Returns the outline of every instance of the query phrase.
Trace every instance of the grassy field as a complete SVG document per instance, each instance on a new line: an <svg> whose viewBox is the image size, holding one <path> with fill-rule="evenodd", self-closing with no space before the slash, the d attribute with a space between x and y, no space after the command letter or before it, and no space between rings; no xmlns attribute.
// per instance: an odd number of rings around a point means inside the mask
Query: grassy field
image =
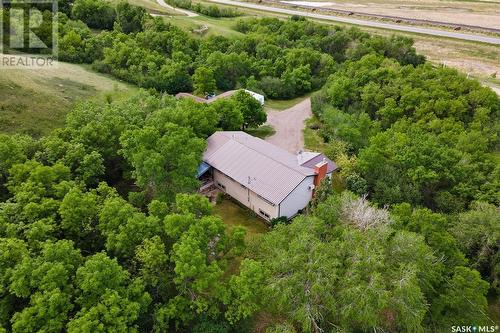
<svg viewBox="0 0 500 333"><path fill-rule="evenodd" d="M140 6L146 9L148 12L157 14L170 15L179 15L179 14L172 10L168 8L166 8L160 5L154 0L127 0L127 2L131 4L136 6ZM111 2L116 4L120 2L120 0L112 0Z"/></svg>
<svg viewBox="0 0 500 333"><path fill-rule="evenodd" d="M249 241L268 231L268 228L264 221L256 216L253 212L246 208L241 206L229 198L225 198L222 202L218 204L214 207L214 215L220 216L225 224L226 224L229 230L237 226L243 226L247 231L246 240Z"/></svg>
<svg viewBox="0 0 500 333"><path fill-rule="evenodd" d="M202 37L207 37L217 35L222 35L227 37L234 36L241 36L241 33L233 29L234 24L236 20L235 18L213 18L205 16L199 15L201 16L194 17L180 16L164 17L165 21L175 25L188 32L192 32L193 30L198 29L203 26L207 26L209 28L203 36L193 33L193 36Z"/></svg>
<svg viewBox="0 0 500 333"><path fill-rule="evenodd" d="M266 99L265 104L266 108L267 108L280 111L283 110L287 109L299 103L310 96L312 92L311 93L291 99L287 100L278 100Z"/></svg>
<svg viewBox="0 0 500 333"><path fill-rule="evenodd" d="M306 125L303 131L304 137L304 147L308 150L319 152L323 152L326 146L319 134L317 130L311 129L310 126L319 122L314 116L306 120Z"/></svg>
<svg viewBox="0 0 500 333"><path fill-rule="evenodd" d="M261 127L248 129L247 128L246 132L251 135L259 138L264 139L267 137L272 135L276 132L272 126L268 125L262 125Z"/></svg>
<svg viewBox="0 0 500 333"><path fill-rule="evenodd" d="M115 99L120 98L136 90L131 86L104 75L98 74L83 66L64 63L59 63L57 68L33 70L15 69L4 70L0 71L0 132L9 133L25 133L37 137L47 133L52 129L60 126L64 123L65 115L78 100L97 97L105 95Z"/></svg>

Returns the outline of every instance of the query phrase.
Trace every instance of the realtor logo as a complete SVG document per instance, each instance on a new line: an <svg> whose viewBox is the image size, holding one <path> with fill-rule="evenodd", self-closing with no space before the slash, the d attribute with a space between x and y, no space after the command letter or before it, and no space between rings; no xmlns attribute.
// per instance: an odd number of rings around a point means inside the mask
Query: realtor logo
<svg viewBox="0 0 500 333"><path fill-rule="evenodd" d="M34 69L52 67L56 66L57 52L57 0L40 0L36 1L14 0L0 0L0 70L12 68Z"/></svg>

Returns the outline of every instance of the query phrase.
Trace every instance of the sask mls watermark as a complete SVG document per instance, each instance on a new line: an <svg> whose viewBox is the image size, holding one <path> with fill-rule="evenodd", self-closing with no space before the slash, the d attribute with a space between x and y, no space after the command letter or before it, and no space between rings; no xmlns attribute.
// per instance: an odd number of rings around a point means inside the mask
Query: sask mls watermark
<svg viewBox="0 0 500 333"><path fill-rule="evenodd" d="M57 12L57 0L0 0L0 70L7 69L33 69L52 68L57 65L57 39L58 35Z"/></svg>
<svg viewBox="0 0 500 333"><path fill-rule="evenodd" d="M466 326L452 326L451 328L451 332L454 333L464 333L468 332L473 333L491 333L498 332L500 328L496 325L468 325Z"/></svg>

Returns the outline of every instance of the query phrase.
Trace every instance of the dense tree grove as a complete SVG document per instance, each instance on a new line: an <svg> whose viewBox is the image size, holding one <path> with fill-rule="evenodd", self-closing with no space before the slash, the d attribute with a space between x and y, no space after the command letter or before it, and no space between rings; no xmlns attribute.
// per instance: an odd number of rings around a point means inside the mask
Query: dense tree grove
<svg viewBox="0 0 500 333"><path fill-rule="evenodd" d="M457 243L452 237L446 244L440 238L433 243L425 238L440 237L439 232L425 235L420 232L417 221L412 227L399 222L401 212L392 215L388 210L374 208L364 199L347 192L328 196L317 205L308 216L297 217L290 225L278 225L274 230L267 234L252 252L252 262L264 272L263 285L257 298L264 309L289 324L289 328L284 332L334 332L338 331L363 332L381 330L391 332L445 332L453 325L466 325L470 322L490 323L486 315L488 283L482 280L478 272L463 266L466 260L449 260L448 252L457 250ZM411 216L410 220L420 218Z"/></svg>
<svg viewBox="0 0 500 333"><path fill-rule="evenodd" d="M465 308L467 303L482 304L484 313L485 299L478 297L478 290L484 295L488 287L479 277L490 282L489 291L490 295L498 295L498 283L500 275L500 263L498 258L500 217L500 166L498 162L498 143L500 100L494 92L452 69L424 64L416 66L404 65L391 59L372 54L358 60L348 61L339 66L319 93L313 97L313 111L320 123L319 133L327 144L326 152L341 165L340 181L350 190L392 210L392 228L418 233L443 263L441 280L426 300L432 304L429 314L433 328L441 331L459 321L473 321L482 313L452 314L459 308ZM450 294L462 289L465 298ZM464 281L477 281L468 288L463 285Z"/></svg>
<svg viewBox="0 0 500 333"><path fill-rule="evenodd" d="M77 20L80 20L86 23L89 27L93 28L108 29L112 29L114 22L116 18L116 13L114 8L104 0L76 0L72 6L71 13L71 17Z"/></svg>
<svg viewBox="0 0 500 333"><path fill-rule="evenodd" d="M25 136L1 136L0 147L1 164L0 243L0 327L17 332L47 331L94 332L102 330L113 332L185 329L200 325L237 325L257 310L253 300L248 298L259 284L239 288L242 283L256 274L254 268L242 266L241 271L227 275L228 262L239 256L244 249L244 230L238 227L227 233L221 219L211 215L211 205L207 199L191 193L198 186L194 176L205 147L204 139L218 129L232 129L243 126L246 113L254 104L253 98L239 95L223 101L225 114L219 114L216 107L187 100L177 100L168 96L161 98L143 92L125 101L108 103L93 102L81 103L68 115L65 127L37 141Z"/></svg>
<svg viewBox="0 0 500 333"><path fill-rule="evenodd" d="M193 4L191 0L167 0L167 2L174 7L182 8L194 11L203 15L220 18L221 17L235 17L240 16L243 14L235 8L231 7L220 7L214 4L210 5L205 5L199 2Z"/></svg>
<svg viewBox="0 0 500 333"><path fill-rule="evenodd" d="M286 99L301 95L321 87L338 65L348 59L358 59L367 54L374 53L393 58L405 65L422 63L424 58L415 54L411 39L400 37L373 37L356 29L331 28L300 19L285 20L273 19L240 19L234 28L243 33L244 37L230 38L219 36L199 40L172 25L166 24L159 18L147 18L141 10L133 11L135 7L121 3L116 8L116 21L113 29L94 34L80 22L71 20L61 14L59 19L60 45L60 56L62 60L81 63L92 63L96 69L145 88L151 88L172 94L183 91L194 91L199 94L209 93L219 90L223 91L243 87L263 93L270 98Z"/></svg>
<svg viewBox="0 0 500 333"><path fill-rule="evenodd" d="M364 181L366 187L362 186L373 200L381 204L392 204L404 202L424 206L440 212L456 212L464 210L475 200L485 201L496 205L500 204L500 165L495 162L495 150L498 142L500 99L493 91L449 68L434 68L429 64L415 66L403 65L393 60L374 55L368 55L357 61L349 61L340 66L313 101L313 109L322 124L321 135L333 147L334 155L346 154L357 158L350 171L350 176L358 177L357 185Z"/></svg>

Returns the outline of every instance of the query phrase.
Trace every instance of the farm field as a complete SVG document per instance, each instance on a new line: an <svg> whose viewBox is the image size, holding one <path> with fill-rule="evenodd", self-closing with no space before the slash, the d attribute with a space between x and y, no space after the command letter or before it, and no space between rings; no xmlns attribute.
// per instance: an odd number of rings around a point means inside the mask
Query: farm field
<svg viewBox="0 0 500 333"><path fill-rule="evenodd" d="M449 1L427 0L422 1L414 0L407 1L399 0L391 0L387 1L375 0L363 0L354 2L349 0L345 0L331 1L327 0L311 1L277 1L276 2L310 7L351 11L357 14L382 15L387 15L410 19L429 20L450 23L457 23L488 28L500 29L500 2L495 0L491 1Z"/></svg>
<svg viewBox="0 0 500 333"><path fill-rule="evenodd" d="M118 98L137 89L129 85L104 75L98 74L83 66L59 62L57 68L44 70L34 70L12 69L0 71L0 132L9 133L26 133L37 137L47 133L52 129L60 126L64 123L65 115L78 100L95 97L102 97L105 93L107 98Z"/></svg>

